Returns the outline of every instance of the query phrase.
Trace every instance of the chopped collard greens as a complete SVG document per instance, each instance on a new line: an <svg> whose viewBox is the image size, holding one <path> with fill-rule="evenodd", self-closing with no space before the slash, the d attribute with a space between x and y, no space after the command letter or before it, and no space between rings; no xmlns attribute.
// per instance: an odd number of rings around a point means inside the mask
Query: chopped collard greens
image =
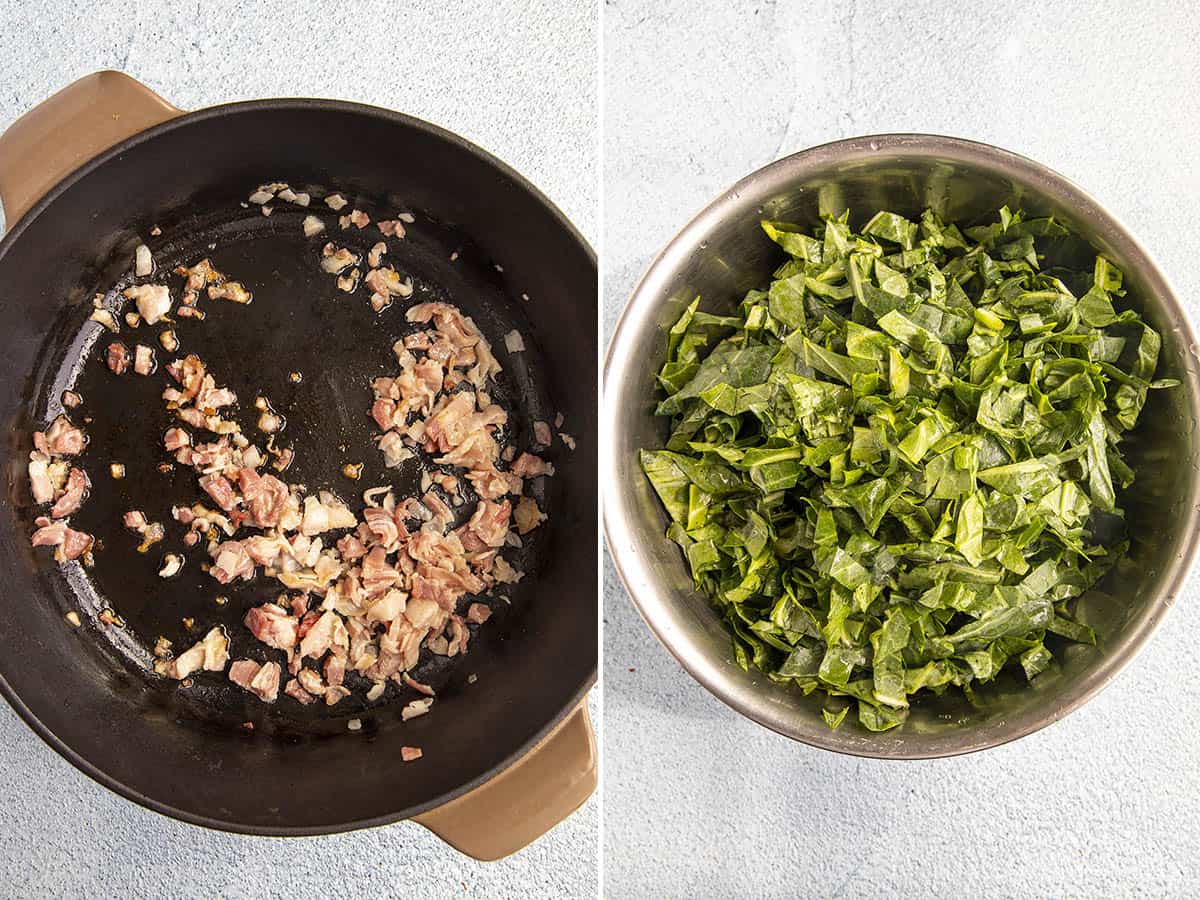
<svg viewBox="0 0 1200 900"><path fill-rule="evenodd" d="M913 694L961 689L967 694L1011 665L1031 680L1051 664L1051 638L1094 644L1094 632L1073 616L1073 604L1127 549L1118 494L1135 480L1119 449L1124 433L1135 427L1149 390L1178 383L1154 378L1161 338L1132 309L1121 309L1122 273L1101 255L1090 273L1043 267L1041 251L1069 233L1060 223L1003 209L992 224L959 228L927 210L917 223L891 212L878 212L855 234L846 213L807 233L792 224L763 221L763 230L789 254L766 290L751 290L731 316L705 313L693 301L670 331L657 414L671 417L670 438L662 450L642 450L641 464L672 520L667 534L681 546L695 582L729 623L737 663L824 697L826 723L837 729L853 700L862 726L880 732L903 723Z"/></svg>

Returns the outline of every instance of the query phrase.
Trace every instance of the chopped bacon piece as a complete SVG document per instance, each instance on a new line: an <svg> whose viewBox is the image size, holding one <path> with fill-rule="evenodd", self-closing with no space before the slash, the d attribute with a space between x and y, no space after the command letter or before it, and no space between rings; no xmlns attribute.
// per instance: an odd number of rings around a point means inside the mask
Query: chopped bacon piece
<svg viewBox="0 0 1200 900"><path fill-rule="evenodd" d="M68 476L66 486L56 499L50 511L51 518L63 518L78 510L85 498L86 493L90 487L90 482L86 474L80 469L72 467Z"/></svg>
<svg viewBox="0 0 1200 900"><path fill-rule="evenodd" d="M218 626L211 629L202 640L171 661L160 661L161 665L156 664L156 671L175 679L181 680L201 669L208 671L222 671L229 659L228 650L229 641L222 629Z"/></svg>
<svg viewBox="0 0 1200 900"><path fill-rule="evenodd" d="M251 523L259 527L274 528L278 526L289 497L288 485L271 475L259 475L253 468L242 468L238 474L243 500L250 512Z"/></svg>
<svg viewBox="0 0 1200 900"><path fill-rule="evenodd" d="M382 234L399 238L405 238L405 233L404 222L398 220L382 220L377 222L377 226Z"/></svg>
<svg viewBox="0 0 1200 900"><path fill-rule="evenodd" d="M32 493L36 503L42 504L51 502L54 498L56 491L50 470L51 461L48 455L36 450L31 452L27 469Z"/></svg>
<svg viewBox="0 0 1200 900"><path fill-rule="evenodd" d="M552 444L553 436L550 425L543 421L535 421L533 426L534 430L535 441L542 446L548 447Z"/></svg>
<svg viewBox="0 0 1200 900"><path fill-rule="evenodd" d="M298 620L273 604L266 604L248 610L244 619L244 624L256 638L271 647L286 651L290 654L297 642Z"/></svg>
<svg viewBox="0 0 1200 900"><path fill-rule="evenodd" d="M290 679L284 689L284 693L304 705L307 705L313 702L315 698L304 689L297 678Z"/></svg>
<svg viewBox="0 0 1200 900"><path fill-rule="evenodd" d="M213 474L202 477L199 481L200 486L217 504L223 510L227 512L233 509L236 504L236 498L232 486L229 481L219 474Z"/></svg>
<svg viewBox="0 0 1200 900"><path fill-rule="evenodd" d="M537 456L524 451L512 465L510 471L521 478L531 478L543 475L554 475L554 466Z"/></svg>
<svg viewBox="0 0 1200 900"><path fill-rule="evenodd" d="M363 560L361 577L363 588L370 597L381 593L389 588L399 585L403 579L401 573L387 564L385 549L381 546L374 546Z"/></svg>
<svg viewBox="0 0 1200 900"><path fill-rule="evenodd" d="M401 677L403 682L409 687L427 696L435 696L435 691L430 685L417 681L404 672Z"/></svg>
<svg viewBox="0 0 1200 900"><path fill-rule="evenodd" d="M414 761L422 758L423 752L421 748L408 746L401 746L401 757L404 762Z"/></svg>
<svg viewBox="0 0 1200 900"><path fill-rule="evenodd" d="M355 534L347 534L337 542L336 547L343 560L348 561L352 561L360 558L366 555L368 551L366 547L363 543Z"/></svg>
<svg viewBox="0 0 1200 900"><path fill-rule="evenodd" d="M134 300L139 314L148 325L153 325L160 321L169 312L171 304L169 289L164 285L136 285L122 291L124 297Z"/></svg>
<svg viewBox="0 0 1200 900"><path fill-rule="evenodd" d="M468 529L488 547L502 547L508 530L512 504L508 500L498 503L485 500L480 502L468 523Z"/></svg>
<svg viewBox="0 0 1200 900"><path fill-rule="evenodd" d="M164 436L164 446L167 451L175 451L182 447L189 446L191 442L191 438L188 432L181 428L173 427L167 430Z"/></svg>
<svg viewBox="0 0 1200 900"><path fill-rule="evenodd" d="M300 643L300 657L320 658L331 646L337 646L348 650L349 638L340 616L332 610L326 610L304 635Z"/></svg>
<svg viewBox="0 0 1200 900"><path fill-rule="evenodd" d="M248 579L253 576L255 565L242 543L235 541L225 541L210 552L214 560L209 572L217 581L223 584L228 584L238 578Z"/></svg>
<svg viewBox="0 0 1200 900"><path fill-rule="evenodd" d="M324 677L327 684L331 686L340 686L344 678L346 669L345 662L345 658L332 653L327 656L323 669Z"/></svg>
<svg viewBox="0 0 1200 900"><path fill-rule="evenodd" d="M83 430L72 424L63 414L56 418L45 432L35 432L33 437L35 446L40 452L53 456L60 455L77 455L82 452L86 443L86 439Z"/></svg>
<svg viewBox="0 0 1200 900"><path fill-rule="evenodd" d="M71 529L63 521L52 521L45 517L39 517L35 522L38 528L31 537L31 546L55 546L55 558L60 561L76 559L89 550L95 539L89 534Z"/></svg>
<svg viewBox="0 0 1200 900"><path fill-rule="evenodd" d="M392 513L385 509L377 507L368 507L363 512L366 525L376 542L385 548L390 548L398 542L401 536L400 529Z"/></svg>
<svg viewBox="0 0 1200 900"><path fill-rule="evenodd" d="M536 528L547 516L542 512L534 499L529 497L522 497L518 503L513 517L519 534L523 535Z"/></svg>
<svg viewBox="0 0 1200 900"><path fill-rule="evenodd" d="M130 510L124 514L123 523L126 528L136 532L141 532L146 528L148 523L144 514L139 510Z"/></svg>
<svg viewBox="0 0 1200 900"><path fill-rule="evenodd" d="M109 370L116 374L125 374L125 372L130 365L130 349L119 341L114 341L108 345L108 350L106 358Z"/></svg>
<svg viewBox="0 0 1200 900"><path fill-rule="evenodd" d="M230 666L228 674L229 679L244 689L255 694L264 702L274 703L278 696L281 673L280 665L273 661L260 665L252 660L244 659L233 662Z"/></svg>
<svg viewBox="0 0 1200 900"><path fill-rule="evenodd" d="M150 347L142 344L137 344L135 348L134 357L134 370L136 374L144 376L152 374L155 364L154 350Z"/></svg>
<svg viewBox="0 0 1200 900"><path fill-rule="evenodd" d="M490 608L484 604L480 603L472 603L468 608L466 618L467 621L474 624L481 624L487 621L490 617L492 613Z"/></svg>

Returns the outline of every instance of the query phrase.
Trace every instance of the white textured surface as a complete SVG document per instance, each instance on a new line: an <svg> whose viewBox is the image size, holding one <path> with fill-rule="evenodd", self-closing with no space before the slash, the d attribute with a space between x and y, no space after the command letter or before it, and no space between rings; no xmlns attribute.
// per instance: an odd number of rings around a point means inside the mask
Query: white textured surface
<svg viewBox="0 0 1200 900"><path fill-rule="evenodd" d="M593 240L596 227L596 10L587 4L496 0L487 4L432 2L292 2L281 0L239 3L123 2L79 4L58 0L0 0L0 128L75 78L101 68L122 68L183 109L227 101L278 96L334 97L375 104L416 115L460 133L505 160L540 187ZM42 744L5 705L0 704L0 882L4 896L209 897L594 897L598 877L596 800L536 844L501 863L483 865L464 859L418 826L408 823L337 837L287 840L237 837L186 826L145 811L95 785Z"/></svg>
<svg viewBox="0 0 1200 900"><path fill-rule="evenodd" d="M842 757L789 742L736 715L689 678L641 623L609 568L605 604L605 886L610 897L1196 897L1200 824L1200 691L1194 670L1196 636L1200 633L1200 586L1194 577L1155 639L1113 685L1086 707L1040 734L980 755L946 761L892 764ZM1070 177L1108 205L1149 247L1196 318L1200 318L1200 272L1195 265L1195 202L1200 193L1200 108L1196 101L1200 15L1190 3L849 2L692 4L651 0L611 0L605 5L605 318L609 329L642 268L692 214L741 176L782 155L833 139L872 132L925 131L979 139L1031 156Z"/></svg>

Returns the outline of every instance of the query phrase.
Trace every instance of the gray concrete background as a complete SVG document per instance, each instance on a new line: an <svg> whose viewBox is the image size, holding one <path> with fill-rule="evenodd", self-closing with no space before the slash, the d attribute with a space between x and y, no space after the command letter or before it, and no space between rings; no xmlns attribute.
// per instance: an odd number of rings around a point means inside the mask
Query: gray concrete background
<svg viewBox="0 0 1200 900"><path fill-rule="evenodd" d="M498 0L485 4L446 2L135 2L75 3L64 0L0 0L0 128L75 78L102 68L123 69L184 109L227 101L278 96L332 97L370 103L414 114L464 135L507 161L545 191L593 241L597 230L596 9L587 3ZM466 860L416 825L407 823L336 837L282 840L229 836L180 824L134 806L97 786L44 746L5 705L0 706L0 894L17 897L486 897L594 897L598 878L598 806L596 798L542 840L504 862L486 865Z"/></svg>
<svg viewBox="0 0 1200 900"><path fill-rule="evenodd" d="M841 757L790 742L737 716L690 679L643 626L609 568L605 602L605 886L610 897L1195 897L1200 859L1200 687L1193 666L1200 625L1200 584L1194 576L1162 629L1138 660L1097 699L1059 724L1007 747L952 761L894 764ZM1195 207L1200 188L1198 100L1200 13L1187 3L948 3L937 0L694 4L657 0L607 0L604 27L604 199L605 319L610 329L639 272L689 217L736 179L782 155L837 138L886 130L938 132L1000 144L1061 171L1107 204L1151 249L1198 321L1200 314Z"/></svg>

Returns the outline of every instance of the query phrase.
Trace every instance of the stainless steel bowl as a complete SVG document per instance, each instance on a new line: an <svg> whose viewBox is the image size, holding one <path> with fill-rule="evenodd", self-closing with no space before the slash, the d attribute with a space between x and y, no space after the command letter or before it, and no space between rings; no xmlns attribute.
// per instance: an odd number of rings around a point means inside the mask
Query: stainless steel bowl
<svg viewBox="0 0 1200 900"><path fill-rule="evenodd" d="M775 162L741 180L693 219L656 258L629 299L612 338L606 363L603 423L610 447L602 464L606 537L618 571L647 624L692 676L734 709L777 732L809 744L844 753L885 758L929 758L981 750L1024 736L1061 718L1096 694L1141 649L1175 600L1197 549L1197 521L1200 516L1200 389L1196 337L1167 280L1135 238L1095 200L1065 178L1027 158L981 143L927 135L878 135L822 145ZM1066 646L1054 667L1027 685L1013 675L982 691L975 707L956 694L916 702L905 726L875 735L850 721L830 732L820 717L820 700L740 669L733 661L730 634L704 596L694 590L679 549L664 536L668 519L637 463L638 448L662 446L667 423L654 417L655 375L664 358L667 328L698 293L706 309L732 307L750 287L763 287L782 257L757 224L762 217L809 224L848 208L860 217L882 208L913 215L930 206L948 220L970 220L992 213L1005 203L1033 214L1053 214L1124 270L1130 301L1163 336L1160 374L1181 379L1180 388L1154 393L1127 447L1139 480L1123 499L1133 544L1128 559L1080 601L1079 616L1097 630L1098 646ZM1089 248L1082 240L1076 249L1084 265L1090 266Z"/></svg>

